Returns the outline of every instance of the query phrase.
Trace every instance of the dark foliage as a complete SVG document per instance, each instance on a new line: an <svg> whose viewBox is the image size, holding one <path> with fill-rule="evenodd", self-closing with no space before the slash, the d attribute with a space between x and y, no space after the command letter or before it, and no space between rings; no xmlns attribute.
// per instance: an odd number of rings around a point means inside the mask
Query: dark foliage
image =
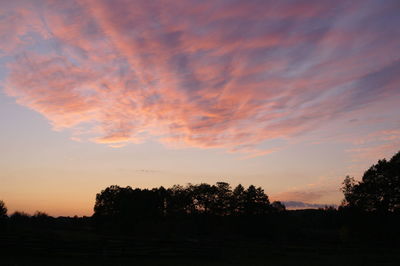
<svg viewBox="0 0 400 266"><path fill-rule="evenodd" d="M4 202L1 199L0 201L0 219L7 217L7 211L8 211L6 207Z"/></svg>
<svg viewBox="0 0 400 266"><path fill-rule="evenodd" d="M97 194L94 210L94 218L105 218L115 220L136 221L152 219L156 219L162 217L172 217L194 215L221 216L239 216L244 215L249 216L260 215L264 215L271 212L274 207L270 205L268 197L264 192L262 188L257 188L252 185L245 189L239 184L233 191L228 183L223 182L219 182L214 185L204 184L206 183L196 185L190 184L184 187L176 185L168 189L162 187L150 189L135 189L128 187L111 186ZM280 210L285 209L281 205L277 206Z"/></svg>
<svg viewBox="0 0 400 266"><path fill-rule="evenodd" d="M343 206L364 211L391 212L396 212L400 211L400 151L388 161L386 159L380 160L374 165L369 168L364 174L361 181L357 182L352 178L348 176L344 180L342 189L345 198L343 202Z"/></svg>
<svg viewBox="0 0 400 266"><path fill-rule="evenodd" d="M278 201L273 201L271 205L274 210L278 212L281 212L286 210L286 207L282 202Z"/></svg>

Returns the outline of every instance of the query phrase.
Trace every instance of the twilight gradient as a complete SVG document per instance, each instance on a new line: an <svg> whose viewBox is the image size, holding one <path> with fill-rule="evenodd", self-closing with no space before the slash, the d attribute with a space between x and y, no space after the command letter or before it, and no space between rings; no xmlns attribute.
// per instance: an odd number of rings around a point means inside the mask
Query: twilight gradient
<svg viewBox="0 0 400 266"><path fill-rule="evenodd" d="M83 147L91 143L107 144L103 151L111 158L110 147L128 149L155 147L161 155L150 168L161 168L169 150L182 149L194 158L207 150L200 160L207 162L206 156L213 156L224 165L239 164L234 167L243 179L232 178L232 184L246 179L246 163L259 160L256 172L270 171L283 173L296 149L310 158L335 151L346 157L334 162L324 161L326 175L336 169L328 181L315 172L298 169L303 182L293 181L295 174L271 191L276 199L312 202L320 202L322 196L331 193L327 203L338 203L340 199L337 189L344 174L360 174L361 169L381 157L389 156L400 148L400 26L400 4L397 0L371 1L269 1L265 0L227 1L201 1L193 0L171 1L78 0L64 1L1 1L0 18L0 78L4 93L19 104L39 113L51 123L52 128ZM268 191L274 181L262 177L256 182ZM203 168L198 165L184 173L193 176ZM278 162L266 170L262 163L270 160ZM160 177L168 173L139 169ZM7 126L6 118L13 115L15 111L1 116ZM0 143L10 151L9 140ZM180 182L171 175L170 183ZM311 155L312 145L319 151ZM17 107L3 107L4 112ZM96 150L95 145L90 144L90 149ZM143 181L143 187L152 183ZM9 161L6 166L13 171ZM216 176L217 170L208 175ZM115 182L110 178L107 185ZM211 182L219 181L210 177Z"/></svg>

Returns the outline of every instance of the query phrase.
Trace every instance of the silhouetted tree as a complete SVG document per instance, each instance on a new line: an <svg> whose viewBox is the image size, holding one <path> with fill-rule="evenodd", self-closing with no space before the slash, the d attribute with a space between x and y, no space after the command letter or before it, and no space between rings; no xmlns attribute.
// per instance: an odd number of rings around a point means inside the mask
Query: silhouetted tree
<svg viewBox="0 0 400 266"><path fill-rule="evenodd" d="M19 225L25 225L29 224L30 220L30 215L26 213L18 211L15 211L10 217L10 221L11 219L12 224Z"/></svg>
<svg viewBox="0 0 400 266"><path fill-rule="evenodd" d="M353 206L355 202L356 199L355 199L357 195L354 192L355 185L357 184L354 178L355 177L346 176L343 182L342 181L342 186L341 191L343 192L344 196L344 198L342 202L342 206Z"/></svg>
<svg viewBox="0 0 400 266"><path fill-rule="evenodd" d="M126 204L126 199L128 194L132 193L132 189L130 187L124 188L114 185L107 188L96 195L96 200L94 208L94 215L99 216L118 217L121 213Z"/></svg>
<svg viewBox="0 0 400 266"><path fill-rule="evenodd" d="M400 210L400 151L388 161L385 159L379 160L377 164L371 166L364 174L361 181L357 182L348 176L344 180L342 189L345 198L342 205L353 208L356 208L367 211L391 212Z"/></svg>
<svg viewBox="0 0 400 266"><path fill-rule="evenodd" d="M270 205L268 197L264 192L264 191L261 187L257 188L251 184L245 192L244 211L245 215L260 215L268 213L270 209Z"/></svg>
<svg viewBox="0 0 400 266"><path fill-rule="evenodd" d="M96 195L96 202L94 208L94 217L99 218L103 217L111 218L122 221L134 221L152 218L160 217L164 215L168 206L167 205L167 192L164 188L148 190L149 189L133 189L129 186L124 188L115 185L107 188Z"/></svg>
<svg viewBox="0 0 400 266"><path fill-rule="evenodd" d="M54 220L55 219L47 214L47 213L39 211L36 211L32 217L30 219L33 223L35 225L41 227L46 227L51 224Z"/></svg>
<svg viewBox="0 0 400 266"><path fill-rule="evenodd" d="M230 215L231 213L231 204L232 192L231 188L229 184L224 182L217 182L215 188L215 194L214 199L211 210L212 214L220 216Z"/></svg>
<svg viewBox="0 0 400 266"><path fill-rule="evenodd" d="M173 187L168 189L167 192L167 206L166 211L167 209L167 215L184 215L190 213L196 208L193 205L193 197L188 189L186 189L182 186L178 185L174 185Z"/></svg>
<svg viewBox="0 0 400 266"><path fill-rule="evenodd" d="M150 189L133 189L129 186L124 188L114 185L103 190L96 195L96 199L93 218L100 223L107 224L111 226L129 226L133 223L144 221L152 222L159 217L188 217L198 215L210 217L220 216L219 217L234 215L263 215L269 213L272 209L270 205L268 197L262 188L258 188L251 186L246 190L239 184L233 191L228 183L222 182L218 182L214 185L209 185L204 183L195 185L191 184L184 186L175 185L168 189L162 187Z"/></svg>
<svg viewBox="0 0 400 266"><path fill-rule="evenodd" d="M275 201L273 202L272 202L271 206L275 211L280 212L285 211L286 209L285 205L279 201Z"/></svg>
<svg viewBox="0 0 400 266"><path fill-rule="evenodd" d="M0 219L3 218L7 217L7 211L8 211L6 207L4 202L1 199L0 202Z"/></svg>
<svg viewBox="0 0 400 266"><path fill-rule="evenodd" d="M237 215L241 215L244 214L245 210L245 200L246 202L245 195L245 189L240 183L238 186L237 185L233 191L232 203L231 201L232 212Z"/></svg>
<svg viewBox="0 0 400 266"><path fill-rule="evenodd" d="M189 206L191 206L190 213L198 213L209 214L214 210L212 210L216 194L217 188L205 183L197 185L189 184L186 188L188 196L189 195L187 200L190 201Z"/></svg>
<svg viewBox="0 0 400 266"><path fill-rule="evenodd" d="M156 203L157 213L161 216L165 216L167 211L167 195L168 193L166 189L162 186L160 188L156 188L152 190L156 197Z"/></svg>
<svg viewBox="0 0 400 266"><path fill-rule="evenodd" d="M36 211L34 215L31 217L35 220L40 222L44 222L49 221L52 217L47 214L47 213L39 211Z"/></svg>

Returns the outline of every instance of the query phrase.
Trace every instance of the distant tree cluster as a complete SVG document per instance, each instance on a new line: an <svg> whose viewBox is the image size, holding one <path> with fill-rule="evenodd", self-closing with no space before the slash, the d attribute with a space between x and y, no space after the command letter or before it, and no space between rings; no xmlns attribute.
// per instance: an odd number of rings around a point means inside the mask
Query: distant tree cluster
<svg viewBox="0 0 400 266"><path fill-rule="evenodd" d="M357 182L351 177L347 176L344 180L342 190L344 194L343 207L353 208L365 211L390 212L395 212L400 211L400 151L388 161L385 159L379 160L377 164L371 166L364 174L361 181Z"/></svg>
<svg viewBox="0 0 400 266"><path fill-rule="evenodd" d="M3 201L1 199L0 201L0 219L3 218L7 217L7 211L8 211Z"/></svg>
<svg viewBox="0 0 400 266"><path fill-rule="evenodd" d="M114 185L107 188L97 194L94 209L94 217L108 217L138 219L167 216L194 215L225 216L258 215L263 215L275 211L282 211L286 209L283 204L279 202L275 202L271 205L268 197L262 188L251 185L246 189L240 184L232 190L229 184L224 182L219 182L214 185L210 185L204 183L196 185L190 184L186 186L175 185L167 189L163 188L143 189L127 187L121 187Z"/></svg>

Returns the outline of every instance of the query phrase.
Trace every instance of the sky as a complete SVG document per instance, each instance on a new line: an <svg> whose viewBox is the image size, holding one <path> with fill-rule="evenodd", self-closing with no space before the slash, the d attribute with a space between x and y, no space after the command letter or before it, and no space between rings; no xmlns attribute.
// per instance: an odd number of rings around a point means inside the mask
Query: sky
<svg viewBox="0 0 400 266"><path fill-rule="evenodd" d="M225 181L234 186L238 184L262 186L272 200L317 204L340 204L342 197L340 186L346 174L360 179L364 171L379 159L389 158L400 149L400 2L396 0L323 1L214 0L210 1L189 0L173 1L126 0L14 1L0 0L0 197L6 204L10 213L17 210L27 212L44 211L51 215L92 215L96 193L110 185L148 188L178 184Z"/></svg>

